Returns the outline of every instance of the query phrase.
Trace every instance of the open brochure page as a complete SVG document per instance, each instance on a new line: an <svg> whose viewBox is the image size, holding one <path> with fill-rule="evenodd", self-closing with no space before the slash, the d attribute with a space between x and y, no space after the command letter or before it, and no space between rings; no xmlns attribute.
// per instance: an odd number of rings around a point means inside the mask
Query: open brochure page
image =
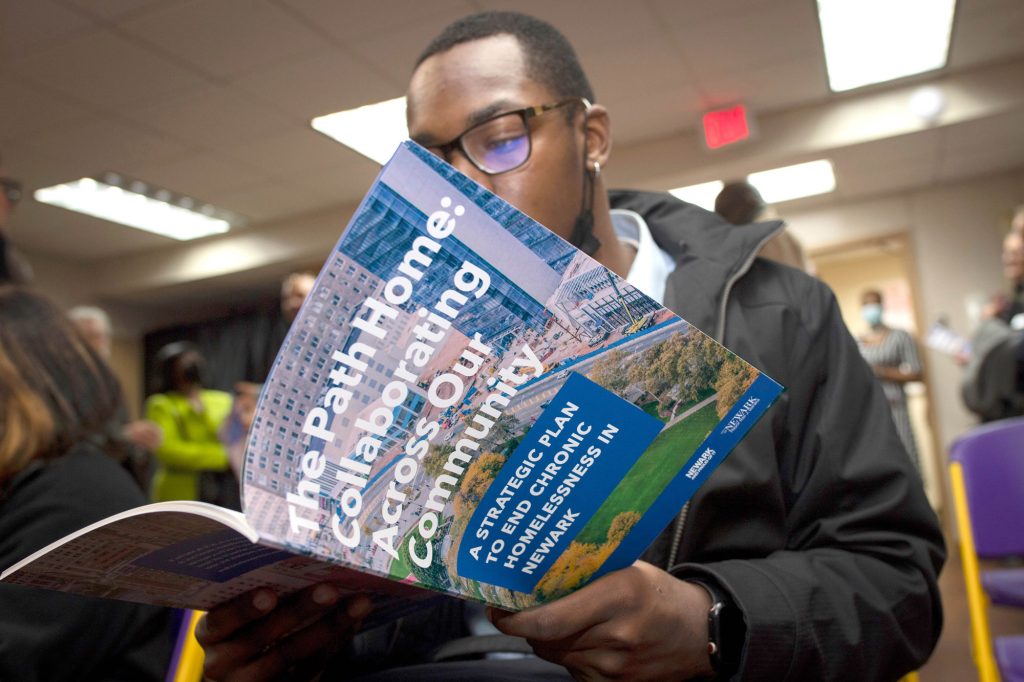
<svg viewBox="0 0 1024 682"><path fill-rule="evenodd" d="M381 173L328 260L284 344L262 392L247 449L244 476L245 514L265 543L340 562L392 579L515 609L548 600L581 586L599 573L629 564L641 553L782 389L773 381L549 231L413 143L404 143Z"/></svg>
<svg viewBox="0 0 1024 682"><path fill-rule="evenodd" d="M341 567L303 557L253 543L255 536L240 513L196 502L172 502L149 505L102 521L37 552L2 573L5 583L167 606L205 610L256 587L271 587L284 594L320 581L331 580L352 588L414 596L408 588Z"/></svg>

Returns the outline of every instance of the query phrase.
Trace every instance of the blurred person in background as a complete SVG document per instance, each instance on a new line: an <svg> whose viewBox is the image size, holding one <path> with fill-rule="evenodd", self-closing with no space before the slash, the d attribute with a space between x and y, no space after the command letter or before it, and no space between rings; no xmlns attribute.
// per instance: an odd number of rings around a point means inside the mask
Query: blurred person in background
<svg viewBox="0 0 1024 682"><path fill-rule="evenodd" d="M716 197L714 211L732 225L743 226L770 219L769 210L760 193L753 185L745 181L733 181L726 184ZM799 241L787 229L780 232L765 243L758 253L759 256L814 274L813 266Z"/></svg>
<svg viewBox="0 0 1024 682"><path fill-rule="evenodd" d="M163 434L159 426L147 419L130 420L127 405L124 405L119 415L121 436L133 446L122 463L139 483L143 490L148 490L152 471L152 453L162 442ZM105 362L110 363L112 352L112 328L109 316L100 308L92 306L77 306L68 311L68 315L85 340Z"/></svg>
<svg viewBox="0 0 1024 682"><path fill-rule="evenodd" d="M175 342L162 347L156 354L154 394L147 399L145 409L146 418L156 424L163 432L163 441L154 451L158 463L150 492L153 501L178 500L200 500L235 509L240 508L237 480L230 471L227 452L219 437L219 431L230 413L232 400L227 392L204 389L205 362L196 345L186 342Z"/></svg>
<svg viewBox="0 0 1024 682"><path fill-rule="evenodd" d="M995 295L982 310L981 321L971 340L972 354L966 366L961 388L962 397L967 407L985 422L1024 415L1024 204L1016 209L1002 247L1002 268L1008 284L1008 292Z"/></svg>
<svg viewBox="0 0 1024 682"><path fill-rule="evenodd" d="M6 175L0 164L0 284L9 283L17 284L30 282L32 278L32 270L28 262L16 249L10 241L8 223L15 207L22 197L22 185L20 181Z"/></svg>
<svg viewBox="0 0 1024 682"><path fill-rule="evenodd" d="M268 334L259 339L254 339L246 372L246 381L250 383L261 384L268 375L288 332L302 305L314 286L316 275L307 271L297 271L289 274L282 280L280 292L280 316L274 320Z"/></svg>
<svg viewBox="0 0 1024 682"><path fill-rule="evenodd" d="M919 457L911 425L904 386L907 382L922 381L922 368L915 340L908 332L887 326L883 320L884 313L883 296L879 290L868 290L861 295L861 317L869 325L869 331L857 338L861 354L871 367L880 382L893 414L893 418L899 435L909 455L920 471Z"/></svg>
<svg viewBox="0 0 1024 682"><path fill-rule="evenodd" d="M56 540L97 520L145 504L145 497L115 460L124 444L116 440L117 430L108 427L121 411L121 388L105 363L81 337L60 309L38 294L18 287L0 285L0 570L7 567ZM155 607L0 584L0 679L24 682L48 680L163 680L171 653L167 611Z"/></svg>

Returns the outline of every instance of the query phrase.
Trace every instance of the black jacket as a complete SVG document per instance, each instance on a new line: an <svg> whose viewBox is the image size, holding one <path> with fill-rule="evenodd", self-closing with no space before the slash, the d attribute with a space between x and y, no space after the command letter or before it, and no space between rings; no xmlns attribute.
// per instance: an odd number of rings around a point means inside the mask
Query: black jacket
<svg viewBox="0 0 1024 682"><path fill-rule="evenodd" d="M883 393L842 321L834 296L826 285L800 271L755 257L761 245L782 227L778 222L735 228L708 212L660 193L612 191L612 206L640 213L660 247L676 259L676 269L667 280L664 304L785 386L787 391L697 492L680 528L667 528L645 557L678 575L709 578L725 589L741 610L747 627L739 678L757 680L894 680L917 667L929 656L940 634L942 619L937 576L945 557L943 538L916 471L898 437Z"/></svg>
<svg viewBox="0 0 1024 682"><path fill-rule="evenodd" d="M74 680L116 682L163 680L172 650L167 609L0 583L0 680L25 682ZM0 489L0 569L4 569L55 540L104 517L144 504L144 496L125 471L110 456L84 443L63 456L47 462L36 460Z"/></svg>

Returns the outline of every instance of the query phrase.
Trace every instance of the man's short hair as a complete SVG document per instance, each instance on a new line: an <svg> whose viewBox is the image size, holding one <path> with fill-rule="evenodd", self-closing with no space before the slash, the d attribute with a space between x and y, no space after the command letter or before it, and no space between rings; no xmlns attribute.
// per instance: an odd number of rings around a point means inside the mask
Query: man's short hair
<svg viewBox="0 0 1024 682"><path fill-rule="evenodd" d="M68 315L71 320L76 323L81 321L92 320L97 322L106 335L111 335L112 331L112 327L110 319L108 315L103 309L92 306L76 306L68 311Z"/></svg>
<svg viewBox="0 0 1024 682"><path fill-rule="evenodd" d="M759 191L748 182L740 180L727 183L716 197L714 211L730 223L734 225L746 225L754 222L765 209L766 205Z"/></svg>
<svg viewBox="0 0 1024 682"><path fill-rule="evenodd" d="M424 49L414 65L418 67L429 58L461 44L497 35L512 35L522 47L528 73L532 79L548 88L560 99L583 97L592 102L596 100L593 91L574 50L566 38L551 25L539 19L516 12L490 11L472 15L458 20L448 26Z"/></svg>

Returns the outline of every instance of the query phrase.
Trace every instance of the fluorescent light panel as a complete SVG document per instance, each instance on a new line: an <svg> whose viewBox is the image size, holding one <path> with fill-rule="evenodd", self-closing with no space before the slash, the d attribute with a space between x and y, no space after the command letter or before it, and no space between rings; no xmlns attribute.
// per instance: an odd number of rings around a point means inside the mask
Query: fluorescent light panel
<svg viewBox="0 0 1024 682"><path fill-rule="evenodd" d="M405 97L401 97L348 110L317 117L311 120L311 126L316 130L381 164L387 163L400 143L408 138L408 131L405 118L406 102Z"/></svg>
<svg viewBox="0 0 1024 682"><path fill-rule="evenodd" d="M759 191L766 203L772 204L834 191L836 184L833 167L830 161L825 159L753 173L747 176L747 181ZM686 202L697 205L710 211L714 210L715 199L724 187L723 182L717 180L669 190L669 193Z"/></svg>
<svg viewBox="0 0 1024 682"><path fill-rule="evenodd" d="M836 183L832 163L828 160L823 159L754 173L747 176L748 182L758 189L766 203L772 204L835 191Z"/></svg>
<svg viewBox="0 0 1024 682"><path fill-rule="evenodd" d="M701 207L709 211L713 211L716 197L721 191L724 185L722 181L716 181L718 180L669 190L669 193L682 200Z"/></svg>
<svg viewBox="0 0 1024 682"><path fill-rule="evenodd" d="M942 68L946 65L956 0L818 0L818 11L831 90L839 92Z"/></svg>
<svg viewBox="0 0 1024 682"><path fill-rule="evenodd" d="M98 181L92 178L83 178L75 181L36 190L34 196L37 201L182 241L227 232L231 226L227 220L214 216L212 207L204 207L205 210L196 211L150 197L143 193Z"/></svg>

